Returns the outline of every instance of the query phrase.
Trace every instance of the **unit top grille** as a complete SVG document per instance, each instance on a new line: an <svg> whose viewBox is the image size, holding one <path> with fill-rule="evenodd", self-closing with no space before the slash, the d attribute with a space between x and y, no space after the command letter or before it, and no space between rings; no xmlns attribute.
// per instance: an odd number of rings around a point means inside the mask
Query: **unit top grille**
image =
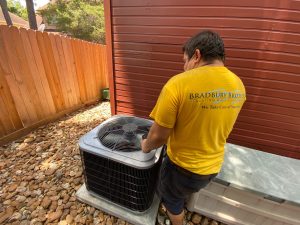
<svg viewBox="0 0 300 225"><path fill-rule="evenodd" d="M106 147L114 151L129 152L137 151L141 150L140 142L143 135L147 135L151 126L151 122L144 119L139 118L135 117L128 117L124 116L115 119L107 123L100 129L98 133L98 137L101 143Z"/></svg>

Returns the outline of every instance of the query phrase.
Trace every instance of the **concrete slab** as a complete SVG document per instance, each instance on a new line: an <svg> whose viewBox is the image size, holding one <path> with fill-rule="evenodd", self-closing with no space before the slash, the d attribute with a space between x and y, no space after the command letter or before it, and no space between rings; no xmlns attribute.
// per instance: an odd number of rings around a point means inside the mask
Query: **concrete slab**
<svg viewBox="0 0 300 225"><path fill-rule="evenodd" d="M116 217L120 218L132 224L137 225L155 225L158 210L160 201L157 195L155 195L152 204L150 208L144 212L140 213L141 212L136 212L130 211L130 210L109 201L96 194L91 194L86 188L85 184L84 183L76 193L76 195L77 199L85 203Z"/></svg>
<svg viewBox="0 0 300 225"><path fill-rule="evenodd" d="M226 148L223 166L221 171L217 177L220 180L232 184L241 189L249 190L291 202L300 205L300 160L285 157L240 146L232 144L226 144Z"/></svg>

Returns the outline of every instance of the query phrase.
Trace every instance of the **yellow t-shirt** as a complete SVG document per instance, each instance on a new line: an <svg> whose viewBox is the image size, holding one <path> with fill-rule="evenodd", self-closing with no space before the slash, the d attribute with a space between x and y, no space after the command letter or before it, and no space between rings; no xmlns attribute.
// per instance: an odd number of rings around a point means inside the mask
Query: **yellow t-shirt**
<svg viewBox="0 0 300 225"><path fill-rule="evenodd" d="M241 80L233 73L225 67L203 66L182 73L173 77L166 83L161 92L156 105L150 115L159 125L168 128L173 128L167 144L167 153L170 159L176 164L194 173L206 175L220 172L224 156L224 148L226 140L232 129L243 104L246 99L246 94L244 86Z"/></svg>

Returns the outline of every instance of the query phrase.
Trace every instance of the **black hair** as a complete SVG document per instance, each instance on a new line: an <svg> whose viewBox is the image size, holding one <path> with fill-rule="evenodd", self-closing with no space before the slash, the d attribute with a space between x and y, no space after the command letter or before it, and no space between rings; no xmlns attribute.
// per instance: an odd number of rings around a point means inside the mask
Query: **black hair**
<svg viewBox="0 0 300 225"><path fill-rule="evenodd" d="M209 30L205 30L197 34L191 38L184 44L183 48L183 52L187 54L189 60L192 58L197 48L199 50L204 61L208 62L212 62L214 60L220 60L225 61L225 53L224 44L222 38L215 32Z"/></svg>

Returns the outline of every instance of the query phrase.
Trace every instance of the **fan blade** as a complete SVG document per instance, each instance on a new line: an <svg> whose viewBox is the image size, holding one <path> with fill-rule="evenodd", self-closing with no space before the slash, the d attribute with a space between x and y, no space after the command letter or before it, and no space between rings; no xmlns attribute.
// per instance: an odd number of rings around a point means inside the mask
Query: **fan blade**
<svg viewBox="0 0 300 225"><path fill-rule="evenodd" d="M148 133L150 129L150 127L148 126L138 126L137 130L144 131Z"/></svg>
<svg viewBox="0 0 300 225"><path fill-rule="evenodd" d="M117 142L118 142L123 138L123 134L114 134L110 133L107 135L101 140L102 142L105 146L109 146L111 148L115 146Z"/></svg>

